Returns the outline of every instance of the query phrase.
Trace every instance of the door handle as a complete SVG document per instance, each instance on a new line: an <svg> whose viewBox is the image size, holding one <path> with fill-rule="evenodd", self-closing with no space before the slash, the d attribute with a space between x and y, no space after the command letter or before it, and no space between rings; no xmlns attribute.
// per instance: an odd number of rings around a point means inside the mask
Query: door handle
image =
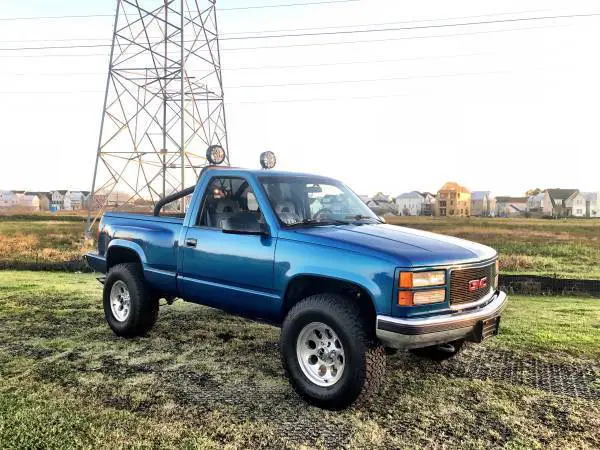
<svg viewBox="0 0 600 450"><path fill-rule="evenodd" d="M186 239L185 242L186 247L196 247L197 243L197 240L195 239Z"/></svg>

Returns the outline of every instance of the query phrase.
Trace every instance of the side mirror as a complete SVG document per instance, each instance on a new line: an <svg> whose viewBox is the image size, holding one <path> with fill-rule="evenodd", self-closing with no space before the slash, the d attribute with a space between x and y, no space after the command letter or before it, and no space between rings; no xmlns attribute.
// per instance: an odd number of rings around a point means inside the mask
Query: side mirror
<svg viewBox="0 0 600 450"><path fill-rule="evenodd" d="M268 227L259 221L255 214L248 212L244 212L242 213L238 213L233 216L223 220L222 225L222 233L234 234L261 235L269 236Z"/></svg>

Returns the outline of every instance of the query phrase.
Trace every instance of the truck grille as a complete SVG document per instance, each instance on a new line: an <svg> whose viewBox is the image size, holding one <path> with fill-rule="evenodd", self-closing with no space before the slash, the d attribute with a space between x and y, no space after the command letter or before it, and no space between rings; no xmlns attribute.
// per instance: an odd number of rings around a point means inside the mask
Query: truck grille
<svg viewBox="0 0 600 450"><path fill-rule="evenodd" d="M483 267L459 269L454 269L451 271L450 288L450 304L461 304L474 302L480 300L494 288L495 278L495 262ZM469 283L473 280L480 280L487 277L487 286L471 291L469 289Z"/></svg>

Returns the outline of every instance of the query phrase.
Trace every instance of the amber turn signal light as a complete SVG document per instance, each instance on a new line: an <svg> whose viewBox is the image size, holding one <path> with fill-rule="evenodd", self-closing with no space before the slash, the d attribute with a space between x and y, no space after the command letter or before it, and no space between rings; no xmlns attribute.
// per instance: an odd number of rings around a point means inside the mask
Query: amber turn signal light
<svg viewBox="0 0 600 450"><path fill-rule="evenodd" d="M411 272L401 272L400 275L399 283L399 287L405 289L409 289L413 287L413 273Z"/></svg>
<svg viewBox="0 0 600 450"><path fill-rule="evenodd" d="M399 291L398 294L398 305L401 306L413 306L413 302L414 294L412 291Z"/></svg>

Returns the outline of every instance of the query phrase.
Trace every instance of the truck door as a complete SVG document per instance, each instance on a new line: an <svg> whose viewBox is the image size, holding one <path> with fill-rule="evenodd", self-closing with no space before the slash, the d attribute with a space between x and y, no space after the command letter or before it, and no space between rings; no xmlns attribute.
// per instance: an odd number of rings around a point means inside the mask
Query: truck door
<svg viewBox="0 0 600 450"><path fill-rule="evenodd" d="M260 220L264 220L255 196L246 178L229 176L215 176L209 181L195 219L190 224L183 242L182 269L180 276L180 289L184 298L238 314L267 319L278 317L280 309L280 297L273 289L274 252L276 237L266 236L222 233L223 221L238 214L254 214Z"/></svg>

